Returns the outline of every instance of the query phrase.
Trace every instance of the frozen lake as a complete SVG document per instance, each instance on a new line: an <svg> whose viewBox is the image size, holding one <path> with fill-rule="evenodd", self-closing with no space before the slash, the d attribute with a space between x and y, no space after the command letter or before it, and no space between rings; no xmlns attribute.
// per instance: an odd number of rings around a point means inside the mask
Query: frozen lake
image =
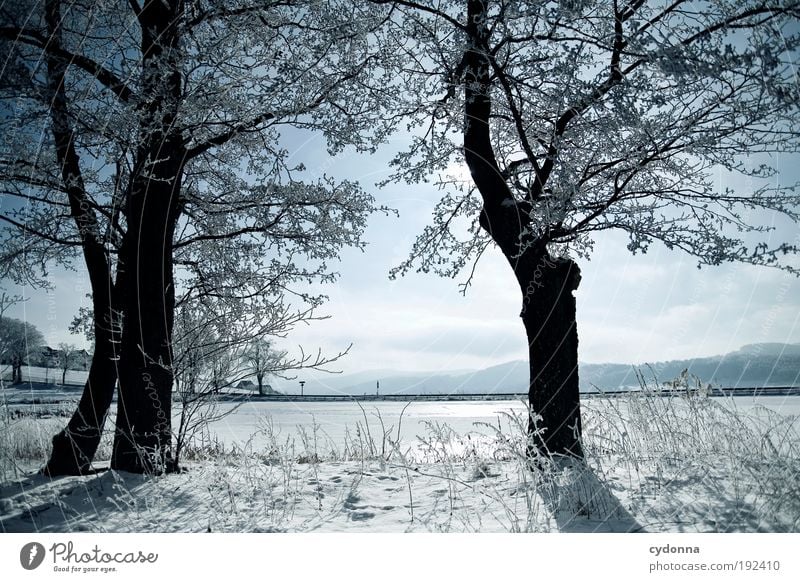
<svg viewBox="0 0 800 582"><path fill-rule="evenodd" d="M367 423L374 441L380 442L381 420L386 431L391 430L391 438L395 440L399 434L401 442L411 444L417 440L417 436L429 434L428 424L444 424L461 435L475 431L486 434L493 431L482 424L496 425L500 422L507 433L509 428L508 414L526 415L525 402L508 400L483 402L468 401L460 402L362 402L363 411L355 402L250 402L243 404L226 417L212 424L210 428L220 441L228 445L246 443L251 437L254 448L262 447L267 440L262 431L270 421L273 433L282 439L293 438L300 444L300 430L310 431L315 423L318 427L320 441L328 440L338 447L344 445L347 433L352 438L358 424L363 428ZM735 408L746 414L760 414L768 410L787 416L800 417L800 396L772 396L768 397L745 397L711 398L712 402ZM602 405L605 399L594 398L582 400L585 411ZM232 403L219 404L220 410L233 408Z"/></svg>
<svg viewBox="0 0 800 582"><path fill-rule="evenodd" d="M490 423L496 425L502 416L514 412L525 415L525 406L522 401L460 402L362 402L363 411L355 402L249 402L242 405L229 415L213 424L212 431L224 444L243 443L271 421L273 433L283 438L290 437L296 438L298 443L301 430L310 431L314 425L318 425L318 434L324 440L329 440L338 447L343 446L347 434L353 437L358 424L361 431L367 427L375 442L379 442L382 430L391 431L391 438L396 441L399 431L400 441L409 443L428 432L428 423L444 424L461 434L476 430L476 423ZM255 435L253 446L263 445L263 435ZM233 408L232 403L219 404L220 409Z"/></svg>
<svg viewBox="0 0 800 582"><path fill-rule="evenodd" d="M326 449L329 443L341 451L349 435L351 443L356 438L356 431L369 432L373 441L380 445L383 431L389 433L392 440L408 445L417 444L418 437L430 434L430 425L445 425L462 436L471 432L494 433L486 424L497 426L501 423L504 434L521 434L520 426L525 425L526 409L523 400L496 400L492 401L417 401L409 403L394 401L373 401L357 403L352 401L280 401L251 401L238 406L230 402L217 403L218 411L232 411L229 415L209 425L211 434L227 447L235 445L242 446L249 441L255 449L261 449L269 443L268 427L281 442L292 438L300 448L302 431L311 435L313 426L317 426L318 444ZM12 388L2 391L0 404L14 408L48 411L55 407L67 414L71 413L80 391L63 392L55 387L52 391L44 390L29 391ZM771 411L786 416L800 417L800 396L738 396L734 397L711 397L709 402L737 409L744 416L753 415L756 419ZM626 398L582 398L585 420L591 420L593 413L609 406L619 406L625 410ZM509 415L518 415L521 425L514 427ZM178 430L178 409L174 408L176 415L172 429ZM61 417L51 419L50 424L60 424L66 420ZM39 404L24 403L32 397L38 398ZM115 402L111 409L112 416L116 410ZM113 419L106 426L113 426Z"/></svg>

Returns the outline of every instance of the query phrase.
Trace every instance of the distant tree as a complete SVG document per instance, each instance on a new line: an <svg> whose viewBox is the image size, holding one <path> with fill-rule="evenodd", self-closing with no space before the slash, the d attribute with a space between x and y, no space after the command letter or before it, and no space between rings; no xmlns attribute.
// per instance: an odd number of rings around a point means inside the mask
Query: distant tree
<svg viewBox="0 0 800 582"><path fill-rule="evenodd" d="M23 300L18 296L14 296L10 295L3 290L0 294L0 326L2 326L3 318L4 314L10 307ZM0 344L0 388L3 388L4 384L2 369L2 365L5 361L6 356L4 346L1 342ZM2 337L2 330L0 330L0 337Z"/></svg>
<svg viewBox="0 0 800 582"><path fill-rule="evenodd" d="M8 309L13 305L22 301L22 297L10 295L3 290L0 294L0 325L2 325L3 317ZM3 389L5 383L3 379L3 368L2 366L5 361L5 351L2 344L0 344L0 389Z"/></svg>
<svg viewBox="0 0 800 582"><path fill-rule="evenodd" d="M67 371L75 368L79 362L79 353L77 347L73 344L63 343L59 343L56 356L56 360L59 368L62 374L62 379L61 384L64 385Z"/></svg>
<svg viewBox="0 0 800 582"><path fill-rule="evenodd" d="M284 362L287 354L285 351L278 351L274 349L270 341L259 338L252 341L246 354L246 359L253 374L256 377L259 395L264 396L263 383L265 376L272 374L285 368Z"/></svg>
<svg viewBox="0 0 800 582"><path fill-rule="evenodd" d="M435 209L433 221L417 239L409 258L394 274L414 268L452 277L466 269L468 286L477 261L491 244L499 248L510 266L521 292L521 317L529 344L531 432L541 453L582 457L575 292L581 280L578 260L590 257L596 233L611 230L626 232L631 253L645 253L655 241L693 255L704 266L732 261L776 267L798 274L797 266L783 256L798 252L797 242L766 240L776 218L797 224L800 199L794 185L775 180L775 154L799 151L800 134L797 130L800 89L797 80L800 8L796 0L691 1L599 0L532 2L517 0L372 0L395 9L389 23L396 31L393 92L396 116L406 116L414 133L411 147L395 159L395 178L419 183L435 177L446 192ZM470 179L459 178L452 169L466 163ZM718 176L729 177L736 187L719 188Z"/></svg>
<svg viewBox="0 0 800 582"><path fill-rule="evenodd" d="M0 317L0 361L9 363L12 368L11 383L16 384L22 382L21 367L28 362L37 357L44 344L44 338L35 326L26 322L16 319L4 317Z"/></svg>

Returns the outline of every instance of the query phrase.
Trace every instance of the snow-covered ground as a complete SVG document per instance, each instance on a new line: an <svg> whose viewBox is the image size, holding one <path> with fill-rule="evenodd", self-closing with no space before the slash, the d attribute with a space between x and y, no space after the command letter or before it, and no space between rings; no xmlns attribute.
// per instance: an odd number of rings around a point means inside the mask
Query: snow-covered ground
<svg viewBox="0 0 800 582"><path fill-rule="evenodd" d="M184 473L149 478L107 470L90 476L49 479L35 473L46 457L49 438L66 422L64 417L5 416L0 424L0 528L4 531L369 531L800 531L800 397L737 400L699 397L657 397L635 394L621 398L589 399L584 402L586 463L529 468L525 455L525 411L520 403L486 403L472 409L473 418L453 403L432 403L428 416L412 405L401 416L393 407L354 409L333 409L271 410L271 416L259 416L256 411L226 417L185 452ZM108 459L108 438L101 447L99 459Z"/></svg>
<svg viewBox="0 0 800 582"><path fill-rule="evenodd" d="M22 366L21 371L23 382L31 382L56 386L60 386L62 378L62 371L56 368L50 368L31 366ZM85 383L88 376L88 371L82 370L68 370L65 375L64 380L67 385L81 388ZM11 375L11 367L3 364L0 368L0 376L7 382Z"/></svg>

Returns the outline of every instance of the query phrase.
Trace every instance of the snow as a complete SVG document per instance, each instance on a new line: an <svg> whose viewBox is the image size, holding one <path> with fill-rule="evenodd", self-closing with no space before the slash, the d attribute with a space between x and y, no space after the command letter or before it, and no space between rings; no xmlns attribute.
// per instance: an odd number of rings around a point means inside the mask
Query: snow
<svg viewBox="0 0 800 582"><path fill-rule="evenodd" d="M24 382L31 382L49 385L54 389L61 386L62 373L60 369L31 366L22 366L21 371L22 377ZM88 372L84 370L68 370L65 375L65 383L72 388L82 388L85 383L88 376ZM0 376L7 379L10 377L11 369L8 365L0 366Z"/></svg>
<svg viewBox="0 0 800 582"><path fill-rule="evenodd" d="M379 431L376 410L365 407L365 415L351 404L339 402L339 410L306 410L314 419L295 432L285 423L304 419L301 409L281 420L277 409L254 428L248 415L227 417L227 427L248 427L253 438L189 448L182 473L153 477L108 470L107 460L94 464L101 471L89 476L50 479L35 473L44 460L48 439L63 422L63 418L5 418L0 425L0 530L8 532L189 532L198 531L229 532L387 532L646 531L651 532L800 531L800 435L798 397L738 401L698 397L663 398L632 395L624 398L592 399L584 401L586 463L562 463L531 469L525 461L524 417L516 403L488 403L462 408L456 403L427 403L430 409L406 410L403 421L418 434L412 438L396 431L398 416L387 402L380 415L389 431ZM468 411L478 423L465 431ZM325 424L335 438L322 435ZM108 458L107 442L99 455Z"/></svg>

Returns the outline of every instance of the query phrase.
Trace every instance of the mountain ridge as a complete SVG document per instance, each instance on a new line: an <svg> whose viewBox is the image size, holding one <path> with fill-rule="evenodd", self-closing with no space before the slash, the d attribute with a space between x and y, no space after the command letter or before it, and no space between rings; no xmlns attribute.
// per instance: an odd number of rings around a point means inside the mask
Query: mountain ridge
<svg viewBox="0 0 800 582"><path fill-rule="evenodd" d="M800 344L773 343L747 344L735 351L720 355L638 364L600 363L579 363L580 391L613 390L638 386L637 369L649 380L655 378L659 383L675 379L685 369L705 382L726 388L764 386L800 386ZM468 372L409 372L386 370L360 372L356 374L339 376L328 381L317 379L306 381L305 394L376 394L376 382L380 382L379 392L383 394L484 393L527 393L528 366L526 361L516 360ZM288 392L296 391L290 386Z"/></svg>

